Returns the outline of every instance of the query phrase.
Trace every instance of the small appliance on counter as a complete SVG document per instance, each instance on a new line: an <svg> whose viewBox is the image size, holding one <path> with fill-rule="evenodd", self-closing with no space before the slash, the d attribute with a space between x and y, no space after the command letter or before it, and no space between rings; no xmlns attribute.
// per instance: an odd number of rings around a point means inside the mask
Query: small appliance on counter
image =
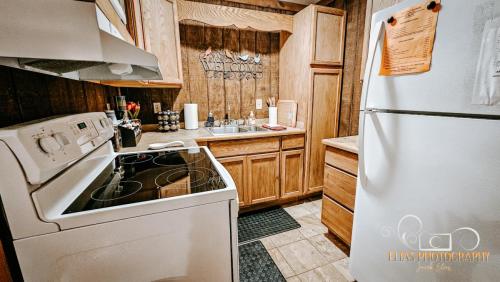
<svg viewBox="0 0 500 282"><path fill-rule="evenodd" d="M180 127L180 113L176 111L172 111L168 110L166 111L158 112L157 116L158 124L158 131L165 132L173 132L177 131Z"/></svg>
<svg viewBox="0 0 500 282"><path fill-rule="evenodd" d="M127 120L129 121L125 121L119 125L118 126L120 132L121 138L121 146L124 147L133 147L137 146L141 138L142 134L141 122L138 120Z"/></svg>

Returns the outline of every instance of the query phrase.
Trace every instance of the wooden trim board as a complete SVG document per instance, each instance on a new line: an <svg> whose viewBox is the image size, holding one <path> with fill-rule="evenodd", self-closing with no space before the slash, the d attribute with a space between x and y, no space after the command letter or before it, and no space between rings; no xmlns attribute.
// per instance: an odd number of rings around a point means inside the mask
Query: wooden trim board
<svg viewBox="0 0 500 282"><path fill-rule="evenodd" d="M285 31L293 33L293 16L289 15L267 12L239 8L188 1L177 0L178 21L191 20L219 27L224 27L235 26L240 29L253 29L261 31L274 32Z"/></svg>

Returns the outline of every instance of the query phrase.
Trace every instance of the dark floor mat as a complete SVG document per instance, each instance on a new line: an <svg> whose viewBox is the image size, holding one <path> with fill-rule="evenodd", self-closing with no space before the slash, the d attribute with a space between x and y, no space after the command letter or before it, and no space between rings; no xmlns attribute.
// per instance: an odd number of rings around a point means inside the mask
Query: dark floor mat
<svg viewBox="0 0 500 282"><path fill-rule="evenodd" d="M239 253L240 281L244 282L245 281L268 281L272 282L279 281L286 281L278 268L262 243L259 240L245 244L239 246Z"/></svg>
<svg viewBox="0 0 500 282"><path fill-rule="evenodd" d="M240 244L246 242L272 235L298 228L300 227L300 224L282 208L274 208L249 214L241 215L238 219L238 236Z"/></svg>

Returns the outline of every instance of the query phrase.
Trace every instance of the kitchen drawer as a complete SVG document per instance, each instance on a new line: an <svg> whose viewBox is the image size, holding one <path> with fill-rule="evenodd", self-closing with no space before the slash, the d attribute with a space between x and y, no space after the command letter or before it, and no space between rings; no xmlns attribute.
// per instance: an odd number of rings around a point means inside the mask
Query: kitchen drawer
<svg viewBox="0 0 500 282"><path fill-rule="evenodd" d="M335 168L325 165L324 178L324 188L323 190L324 194L332 198L352 211L354 210L354 206L356 187L356 177Z"/></svg>
<svg viewBox="0 0 500 282"><path fill-rule="evenodd" d="M326 225L329 230L334 233L345 242L349 245L351 244L351 240L353 221L353 213L340 205L328 197L323 195L322 206L321 222Z"/></svg>
<svg viewBox="0 0 500 282"><path fill-rule="evenodd" d="M208 146L210 150L215 157L225 157L242 155L255 154L266 153L271 152L275 152L279 151L280 147L280 137L270 137L268 138L261 138L247 139L235 140L221 141L209 142Z"/></svg>
<svg viewBox="0 0 500 282"><path fill-rule="evenodd" d="M325 155L325 163L342 170L350 173L357 176L358 166L358 158L357 154L349 152L328 146L327 145Z"/></svg>
<svg viewBox="0 0 500 282"><path fill-rule="evenodd" d="M305 143L305 139L304 135L292 135L288 136L283 136L282 139L282 149L284 150L300 148L303 148Z"/></svg>

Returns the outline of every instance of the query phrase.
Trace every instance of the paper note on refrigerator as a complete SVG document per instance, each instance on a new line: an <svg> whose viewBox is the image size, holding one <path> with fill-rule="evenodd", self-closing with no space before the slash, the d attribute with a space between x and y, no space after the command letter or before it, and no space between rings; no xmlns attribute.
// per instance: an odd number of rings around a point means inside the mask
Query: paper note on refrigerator
<svg viewBox="0 0 500 282"><path fill-rule="evenodd" d="M393 15L387 22L382 57L382 61L380 71L380 75L389 76L425 72L430 70L437 22L440 5L439 0L430 6L429 0L408 8Z"/></svg>
<svg viewBox="0 0 500 282"><path fill-rule="evenodd" d="M500 104L500 17L486 22L483 30L483 34L476 72L474 87L474 91L472 99L472 104L489 105L493 105Z"/></svg>

